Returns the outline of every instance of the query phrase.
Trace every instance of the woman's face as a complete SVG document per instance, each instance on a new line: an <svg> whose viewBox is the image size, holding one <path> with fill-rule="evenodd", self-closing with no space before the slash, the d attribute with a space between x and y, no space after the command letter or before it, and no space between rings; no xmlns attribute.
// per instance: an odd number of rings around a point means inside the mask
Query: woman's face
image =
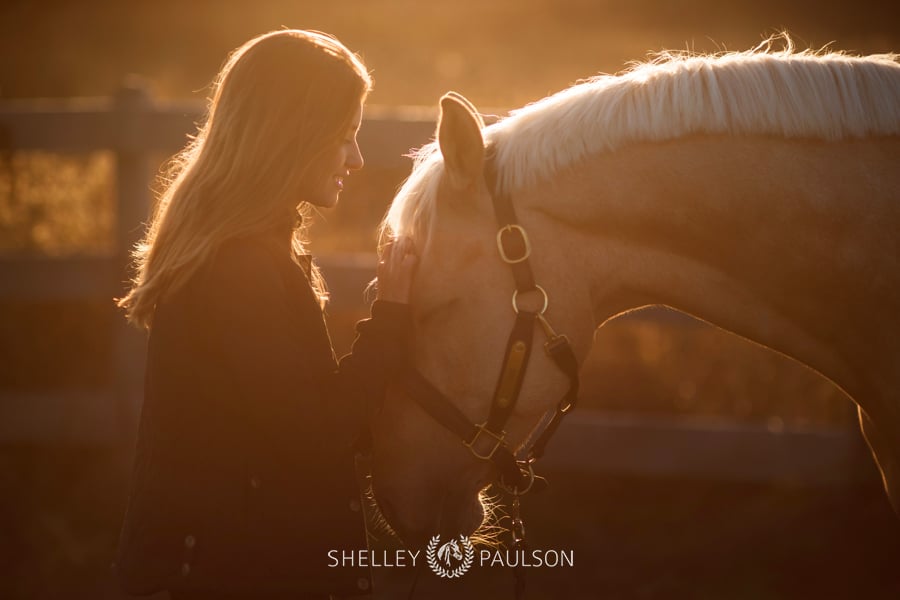
<svg viewBox="0 0 900 600"><path fill-rule="evenodd" d="M361 169L364 163L357 141L357 134L361 124L363 107L361 101L356 110L348 128L339 144L324 154L311 172L301 200L318 207L329 208L337 205L339 193L343 190L344 180L351 172Z"/></svg>

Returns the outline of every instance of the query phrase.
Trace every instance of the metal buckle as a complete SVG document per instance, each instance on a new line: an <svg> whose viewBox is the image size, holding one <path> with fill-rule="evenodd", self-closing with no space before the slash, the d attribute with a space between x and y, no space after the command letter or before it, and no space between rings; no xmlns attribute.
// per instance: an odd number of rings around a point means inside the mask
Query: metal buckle
<svg viewBox="0 0 900 600"><path fill-rule="evenodd" d="M471 453L477 458L484 460L491 460L493 456L499 448L504 443L505 432L503 432L499 435L485 428L487 423L486 422L476 426L477 432L470 442L463 440L463 444L468 447ZM479 454L477 450L473 447L483 432L495 440L495 442L489 453L485 455Z"/></svg>
<svg viewBox="0 0 900 600"><path fill-rule="evenodd" d="M524 228L517 224L510 224L499 229L496 238L499 252L503 261L509 264L514 264L522 262L526 260L530 257L531 249L529 238ZM515 232L519 233L523 241L525 248L524 254L520 257L514 258L510 258L507 254L503 242L503 236L505 232Z"/></svg>

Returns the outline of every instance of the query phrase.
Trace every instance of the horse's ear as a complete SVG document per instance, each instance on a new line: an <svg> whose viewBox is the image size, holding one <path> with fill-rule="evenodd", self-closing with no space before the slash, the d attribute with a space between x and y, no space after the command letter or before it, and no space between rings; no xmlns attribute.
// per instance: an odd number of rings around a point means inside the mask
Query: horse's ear
<svg viewBox="0 0 900 600"><path fill-rule="evenodd" d="M449 92L441 98L440 105L441 109L437 135L439 146L444 159L445 171L452 186L458 189L466 189L473 185L482 175L485 150L481 130L484 124L473 105L461 95L454 92Z"/></svg>
<svg viewBox="0 0 900 600"><path fill-rule="evenodd" d="M475 118L480 129L483 129L485 125L483 118L472 102L467 99L466 97L459 93L454 91L448 91L444 96L444 98L449 97L456 100L465 106Z"/></svg>

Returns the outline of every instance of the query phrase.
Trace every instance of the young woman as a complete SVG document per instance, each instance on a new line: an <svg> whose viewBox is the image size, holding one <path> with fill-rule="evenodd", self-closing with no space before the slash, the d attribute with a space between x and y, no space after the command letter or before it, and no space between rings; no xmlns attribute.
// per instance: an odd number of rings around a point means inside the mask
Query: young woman
<svg viewBox="0 0 900 600"><path fill-rule="evenodd" d="M205 125L179 159L136 256L137 276L129 293L119 301L130 321L149 330L146 383L131 496L120 543L117 570L126 591L147 594L168 588L174 598L293 598L366 593L370 585L369 572L329 567L328 549L352 551L367 547L353 464L353 445L379 404L387 379L405 363L409 316L406 303L415 260L400 243L384 251L378 270L378 290L370 319L359 323L352 353L336 363L323 318L325 285L315 265L303 260L302 212L313 206L335 206L345 178L364 164L355 138L371 83L363 63L336 39L317 32L282 30L259 36L234 51L217 78Z"/></svg>

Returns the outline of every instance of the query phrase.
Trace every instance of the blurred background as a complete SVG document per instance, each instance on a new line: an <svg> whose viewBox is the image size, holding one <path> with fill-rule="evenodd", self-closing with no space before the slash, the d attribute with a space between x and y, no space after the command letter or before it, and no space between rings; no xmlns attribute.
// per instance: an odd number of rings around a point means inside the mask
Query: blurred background
<svg viewBox="0 0 900 600"><path fill-rule="evenodd" d="M380 140L398 114L416 121L390 144L368 137L368 168L349 179L339 209L318 214L311 236L336 292L328 322L339 354L349 349L353 322L366 314L361 286L371 272L376 225L410 166L399 154L428 141L439 95L450 89L463 93L485 112L501 114L598 73L614 73L660 49L744 50L785 29L799 46L871 53L900 51L900 4L884 2L737 0L731 2L630 0L345 0L338 2L292 0L4 1L0 10L0 598L119 598L109 571L128 488L139 397L134 396L135 363L144 339L125 330L112 301L124 279L122 244L134 238L147 209L118 202L123 197L152 201L153 174L177 147L156 150L132 165L126 149L81 147L77 140L49 150L13 136L26 111L105 106L103 102L70 98L127 97L136 90L159 105L184 106L184 139L227 52L257 34L283 26L323 30L336 35L364 58L376 80L370 113L381 118ZM576 549L575 569L533 571L529 598L900 598L900 531L857 433L854 405L823 378L781 356L675 313L655 311L610 323L599 331L585 368L580 415L551 447L546 461L551 490L524 503L532 546ZM121 175L129 165L147 176L128 190ZM78 138L62 121L44 127L54 136Z"/></svg>

